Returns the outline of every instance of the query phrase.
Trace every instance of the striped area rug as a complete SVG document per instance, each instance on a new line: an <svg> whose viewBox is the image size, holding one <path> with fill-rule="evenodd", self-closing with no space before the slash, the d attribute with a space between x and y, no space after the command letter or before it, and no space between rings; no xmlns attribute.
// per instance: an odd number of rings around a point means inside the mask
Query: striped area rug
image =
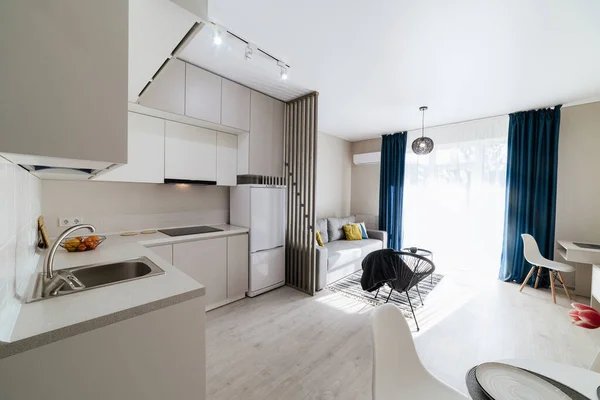
<svg viewBox="0 0 600 400"><path fill-rule="evenodd" d="M358 271L326 287L328 289L367 304L374 306L378 306L385 303L389 293L390 289L387 285L381 288L376 299L375 292L364 291L361 286L361 281L362 271ZM419 290L424 301L427 296L443 278L443 275L434 273L432 278L428 277L419 283ZM405 292L400 293L394 290L388 302L395 304L407 312L406 316L412 317L410 306ZM422 306L416 287L413 287L408 293L415 311Z"/></svg>

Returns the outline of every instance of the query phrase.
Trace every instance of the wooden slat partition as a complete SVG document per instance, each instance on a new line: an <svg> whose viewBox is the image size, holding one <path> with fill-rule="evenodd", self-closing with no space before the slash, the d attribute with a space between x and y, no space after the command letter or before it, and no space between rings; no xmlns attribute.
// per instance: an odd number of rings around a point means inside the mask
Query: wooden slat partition
<svg viewBox="0 0 600 400"><path fill-rule="evenodd" d="M286 284L311 295L315 293L316 244L315 235L316 216L315 211L316 187L316 157L318 137L318 94L316 92L287 103L285 109L285 136L284 165L287 184L287 218L286 241Z"/></svg>

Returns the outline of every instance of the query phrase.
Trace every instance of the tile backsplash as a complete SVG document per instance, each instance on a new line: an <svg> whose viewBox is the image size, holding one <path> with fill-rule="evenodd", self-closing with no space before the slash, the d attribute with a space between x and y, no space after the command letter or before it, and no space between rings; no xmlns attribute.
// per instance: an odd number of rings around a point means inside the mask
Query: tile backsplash
<svg viewBox="0 0 600 400"><path fill-rule="evenodd" d="M7 341L10 337L30 278L35 269L39 257L36 252L37 236L37 218L41 213L41 196L42 188L41 181L22 168L7 161L0 156L0 341Z"/></svg>

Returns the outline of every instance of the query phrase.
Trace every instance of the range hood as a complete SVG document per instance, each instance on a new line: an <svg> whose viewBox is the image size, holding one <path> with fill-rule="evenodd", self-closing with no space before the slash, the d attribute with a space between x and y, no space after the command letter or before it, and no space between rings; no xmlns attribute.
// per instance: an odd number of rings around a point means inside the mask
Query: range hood
<svg viewBox="0 0 600 400"><path fill-rule="evenodd" d="M195 180L177 179L165 178L164 181L165 184L182 184L189 185L187 184L196 185L202 185L206 186L215 185L218 183L216 181L204 180Z"/></svg>

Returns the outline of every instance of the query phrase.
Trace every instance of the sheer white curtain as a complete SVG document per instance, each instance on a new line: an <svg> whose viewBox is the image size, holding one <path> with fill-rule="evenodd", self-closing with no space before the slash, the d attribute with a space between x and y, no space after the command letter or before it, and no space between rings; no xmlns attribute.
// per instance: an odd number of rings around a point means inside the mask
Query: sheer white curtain
<svg viewBox="0 0 600 400"><path fill-rule="evenodd" d="M403 221L403 247L419 247L433 251L436 268L443 273L465 270L492 274L498 272L502 245L505 193L508 116L504 116L426 129L425 135L431 137L436 145L430 155L416 156L409 147L412 141L422 134L420 130L409 132L405 174Z"/></svg>

